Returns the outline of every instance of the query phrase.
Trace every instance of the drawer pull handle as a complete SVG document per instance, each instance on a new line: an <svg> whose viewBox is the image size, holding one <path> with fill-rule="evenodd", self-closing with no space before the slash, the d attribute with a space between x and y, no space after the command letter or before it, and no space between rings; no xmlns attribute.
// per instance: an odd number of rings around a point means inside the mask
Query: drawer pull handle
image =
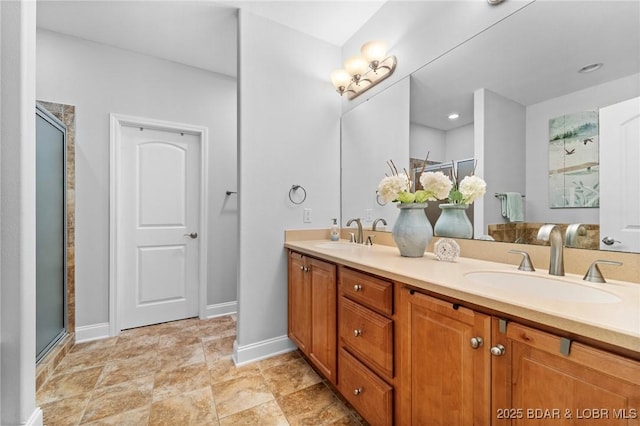
<svg viewBox="0 0 640 426"><path fill-rule="evenodd" d="M356 337L360 337L362 334L362 330L358 329L355 329L354 332L354 336Z"/></svg>
<svg viewBox="0 0 640 426"><path fill-rule="evenodd" d="M490 350L492 355L496 356L500 356L504 354L506 350L504 346L500 344L496 344L498 345L491 347L491 349Z"/></svg>
<svg viewBox="0 0 640 426"><path fill-rule="evenodd" d="M482 346L483 344L483 338L478 336L479 337L474 337L470 339L471 348L476 349Z"/></svg>
<svg viewBox="0 0 640 426"><path fill-rule="evenodd" d="M358 292L362 290L362 285L358 284L355 284L354 287L353 286L355 292Z"/></svg>
<svg viewBox="0 0 640 426"><path fill-rule="evenodd" d="M357 396L361 394L362 393L362 389L360 388L356 388L355 390L354 388L353 394Z"/></svg>

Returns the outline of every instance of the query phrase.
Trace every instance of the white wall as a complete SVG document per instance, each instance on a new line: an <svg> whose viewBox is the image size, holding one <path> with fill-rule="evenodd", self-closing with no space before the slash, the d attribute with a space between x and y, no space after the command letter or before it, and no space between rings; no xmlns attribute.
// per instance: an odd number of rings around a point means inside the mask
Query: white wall
<svg viewBox="0 0 640 426"><path fill-rule="evenodd" d="M469 159L470 158L474 158L474 125L473 123L450 130L445 133L445 144L446 152L445 161Z"/></svg>
<svg viewBox="0 0 640 426"><path fill-rule="evenodd" d="M445 135L444 131L425 126L415 123L410 123L410 140L409 149L411 158L424 159L429 152L429 161L446 162L449 158L446 153Z"/></svg>
<svg viewBox="0 0 640 426"><path fill-rule="evenodd" d="M76 325L80 327L109 322L109 112L204 126L209 127L209 207L208 290L207 305L236 301L237 203L235 196L226 197L225 190L236 190L236 82L233 78L203 70L44 30L37 31L37 99L76 105Z"/></svg>
<svg viewBox="0 0 640 426"><path fill-rule="evenodd" d="M0 425L34 424L42 426L42 414L35 404L35 132L35 42L36 8L35 2L0 2L0 121L1 125L0 138L0 245L0 326L1 345L0 350Z"/></svg>
<svg viewBox="0 0 640 426"><path fill-rule="evenodd" d="M238 333L234 355L236 362L242 363L294 347L287 337L287 282L286 253L283 247L283 230L300 228L328 228L331 219L340 215L340 99L327 78L340 60L339 48L241 10L239 25L239 188L240 218L238 238L240 242L238 295ZM294 205L289 201L288 192L293 184L304 186L307 192L307 201L302 205ZM312 208L312 223L302 223L303 208Z"/></svg>
<svg viewBox="0 0 640 426"><path fill-rule="evenodd" d="M478 89L474 94L474 152L478 162L476 174L484 179L487 184L487 194L476 201L474 208L474 232L475 236L487 235L487 224L504 223L505 219L501 215L500 200L493 195L497 193L503 193L509 191L525 193L525 107L511 100L485 89Z"/></svg>
<svg viewBox="0 0 640 426"><path fill-rule="evenodd" d="M585 208L553 209L549 208L548 189L548 155L549 119L570 113L597 109L629 99L640 95L640 74L633 75L529 106L526 110L526 156L527 160L526 177L526 210L527 220L537 222L568 223L599 223L599 208ZM599 149L607 149L604 145Z"/></svg>
<svg viewBox="0 0 640 426"><path fill-rule="evenodd" d="M392 159L399 171L409 168L409 103L410 89L409 78L405 78L387 90L355 109L342 116L342 227L350 218L361 218L363 226L371 226L371 222L377 218L384 218L387 222L387 229L391 229L399 212L394 202L381 207L376 201L376 190L381 179L391 172L386 162ZM423 151L420 155L424 157L427 151Z"/></svg>

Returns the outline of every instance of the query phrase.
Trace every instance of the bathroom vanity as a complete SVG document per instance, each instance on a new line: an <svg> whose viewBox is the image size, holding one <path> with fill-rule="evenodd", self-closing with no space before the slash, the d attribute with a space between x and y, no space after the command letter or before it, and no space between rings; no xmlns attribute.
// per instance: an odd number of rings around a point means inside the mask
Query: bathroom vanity
<svg viewBox="0 0 640 426"><path fill-rule="evenodd" d="M582 282L580 276L549 277L546 271L522 272L516 266L462 257L455 262L440 262L429 252L422 258L402 258L395 247L379 245L371 247L356 244L315 240L287 242L289 265L289 336L324 376L371 425L399 425L420 424L439 425L547 423L558 424L586 423L640 425L640 284L610 280L606 285Z"/></svg>

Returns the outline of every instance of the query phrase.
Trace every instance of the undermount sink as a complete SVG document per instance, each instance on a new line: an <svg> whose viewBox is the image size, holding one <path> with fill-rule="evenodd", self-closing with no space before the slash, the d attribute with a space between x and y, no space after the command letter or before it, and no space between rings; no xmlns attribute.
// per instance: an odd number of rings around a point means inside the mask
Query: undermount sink
<svg viewBox="0 0 640 426"><path fill-rule="evenodd" d="M328 242L330 241L322 243L316 244L317 248L325 249L340 250L349 250L355 248L362 247L362 245L348 242L336 241Z"/></svg>
<svg viewBox="0 0 640 426"><path fill-rule="evenodd" d="M502 271L474 271L466 274L466 278L475 284L488 288L505 291L512 294L516 294L525 297L532 297L558 301L601 304L616 303L622 301L619 297L609 292L592 287L549 277Z"/></svg>

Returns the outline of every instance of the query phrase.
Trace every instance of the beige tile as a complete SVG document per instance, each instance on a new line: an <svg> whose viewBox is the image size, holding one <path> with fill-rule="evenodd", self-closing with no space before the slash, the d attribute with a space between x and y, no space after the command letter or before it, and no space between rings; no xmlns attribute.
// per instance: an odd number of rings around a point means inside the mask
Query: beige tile
<svg viewBox="0 0 640 426"><path fill-rule="evenodd" d="M72 396L86 393L93 390L104 367L96 367L74 373L66 374L60 374L52 376L41 388L37 393L37 402L39 405L58 400L64 399Z"/></svg>
<svg viewBox="0 0 640 426"><path fill-rule="evenodd" d="M104 366L110 357L110 348L108 349L97 349L70 353L65 356L54 372L54 374L64 374L78 371L93 367Z"/></svg>
<svg viewBox="0 0 640 426"><path fill-rule="evenodd" d="M212 385L214 397L219 418L223 418L247 409L252 408L263 403L274 400L273 394L271 393L265 380L259 373L254 375L247 376Z"/></svg>
<svg viewBox="0 0 640 426"><path fill-rule="evenodd" d="M149 425L164 425L168 426L175 425L217 425L218 421L211 389L208 385L207 387L182 394L178 396L167 398L152 404Z"/></svg>
<svg viewBox="0 0 640 426"><path fill-rule="evenodd" d="M153 375L157 370L159 365L156 352L152 352L131 358L116 359L107 363L99 380L97 386L100 387L109 386L129 381L139 377Z"/></svg>
<svg viewBox="0 0 640 426"><path fill-rule="evenodd" d="M281 409L275 401L271 401L221 419L220 422L220 426L251 426L255 425L268 426L285 426L289 425Z"/></svg>
<svg viewBox="0 0 640 426"><path fill-rule="evenodd" d="M206 341L203 341L204 350L207 363L210 363L221 359L230 358L233 352L233 344L235 340L235 336L231 336L218 339Z"/></svg>
<svg viewBox="0 0 640 426"><path fill-rule="evenodd" d="M219 383L243 377L253 376L261 373L258 366L254 363L239 367L236 367L232 359L228 358L221 359L208 364L212 384Z"/></svg>
<svg viewBox="0 0 640 426"><path fill-rule="evenodd" d="M91 394L88 392L83 394L77 395L71 397L45 404L39 405L43 412L44 424L48 426L54 426L59 425L63 426L70 425L79 424L86 406L89 400Z"/></svg>
<svg viewBox="0 0 640 426"><path fill-rule="evenodd" d="M236 335L236 322L229 316L223 316L211 319L201 320L199 324L200 334L203 340L217 339Z"/></svg>
<svg viewBox="0 0 640 426"><path fill-rule="evenodd" d="M180 395L188 391L205 387L210 386L210 379L208 370L205 364L197 364L168 371L162 370L158 371L155 376L155 383L153 393L153 401L155 402L167 398Z"/></svg>
<svg viewBox="0 0 640 426"><path fill-rule="evenodd" d="M256 363L261 370L265 370L281 364L289 362L294 360L301 359L301 358L297 350L293 351L271 357L257 362Z"/></svg>
<svg viewBox="0 0 640 426"><path fill-rule="evenodd" d="M333 422L329 423L328 424L328 425L335 426L360 426L364 423L362 423L351 416L347 414L347 416L341 418Z"/></svg>
<svg viewBox="0 0 640 426"><path fill-rule="evenodd" d="M136 426L147 425L149 420L150 406L146 406L140 408L119 413L113 416L102 418L93 422L87 423L83 423L83 425L90 426Z"/></svg>
<svg viewBox="0 0 640 426"><path fill-rule="evenodd" d="M323 425L330 424L336 421L340 420L349 415L349 411L324 384L320 383L278 399L278 403L291 425L304 425L302 424Z"/></svg>
<svg viewBox="0 0 640 426"><path fill-rule="evenodd" d="M158 355L157 357L159 370L173 370L185 366L205 363L205 357L203 347L201 343L194 344L196 345L182 346L174 346L158 351Z"/></svg>
<svg viewBox="0 0 640 426"><path fill-rule="evenodd" d="M321 382L322 380L318 374L302 359L297 359L262 371L265 378L276 398L293 393L300 390Z"/></svg>
<svg viewBox="0 0 640 426"><path fill-rule="evenodd" d="M117 337L113 337L111 338L101 339L87 342L79 343L73 346L71 352L74 353L78 352L89 351L98 349L107 350L111 349L115 344L117 340Z"/></svg>
<svg viewBox="0 0 640 426"><path fill-rule="evenodd" d="M157 351L159 336L157 335L145 335L137 337L119 337L111 353L111 358L116 359L131 358L153 352Z"/></svg>
<svg viewBox="0 0 640 426"><path fill-rule="evenodd" d="M179 331L173 330L173 332L159 336L158 347L160 350L178 346L185 346L197 344L201 344L200 334L198 327L194 326L193 327L189 327Z"/></svg>
<svg viewBox="0 0 640 426"><path fill-rule="evenodd" d="M154 376L150 375L116 385L99 388L94 391L88 404L81 422L85 423L117 415L127 411L145 407L151 404L152 399Z"/></svg>

